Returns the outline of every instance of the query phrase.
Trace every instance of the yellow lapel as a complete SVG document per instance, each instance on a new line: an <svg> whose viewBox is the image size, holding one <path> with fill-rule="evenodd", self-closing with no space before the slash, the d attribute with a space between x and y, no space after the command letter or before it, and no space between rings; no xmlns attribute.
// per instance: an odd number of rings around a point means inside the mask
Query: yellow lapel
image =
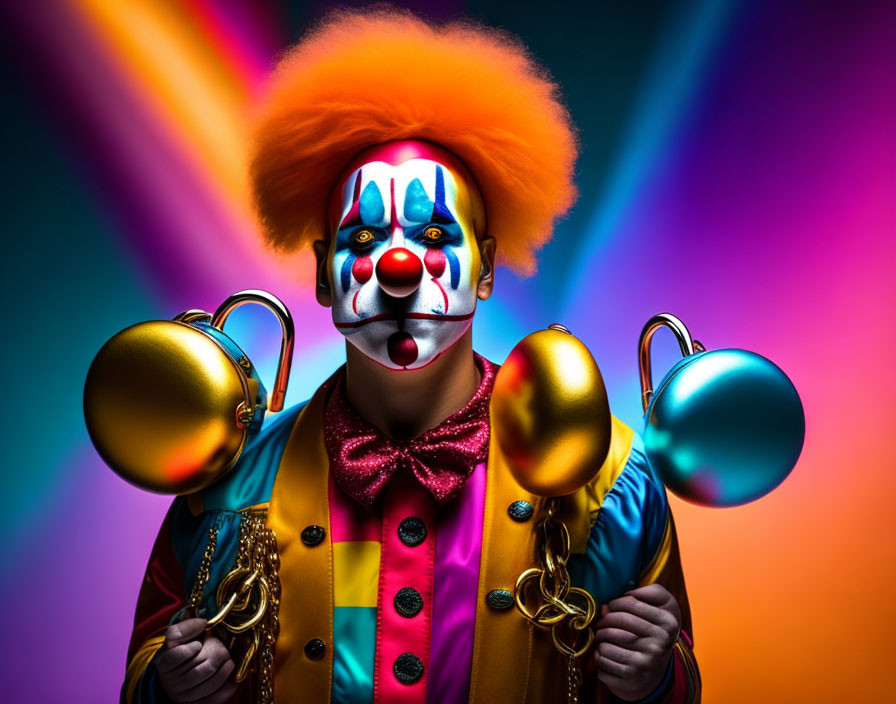
<svg viewBox="0 0 896 704"><path fill-rule="evenodd" d="M487 471L487 486L484 513L482 544L470 692L470 704L501 702L523 702L526 695L533 638L533 628L515 608L496 610L487 604L487 594L493 590L501 589L513 592L515 582L523 570L534 565L535 531L543 500L523 490L512 477L492 433ZM534 516L525 522L513 521L506 508L517 499L530 502L535 507Z"/></svg>
<svg viewBox="0 0 896 704"><path fill-rule="evenodd" d="M323 442L322 424L324 395L319 389L299 415L281 461L271 496L267 525L275 531L280 557L280 631L275 650L274 691L290 701L316 703L330 701L333 654L333 575L328 502L328 461ZM305 545L300 538L302 530L309 525L322 526L326 532L325 540L312 547ZM324 655L318 659L310 659L305 652L306 643L319 638L325 645Z"/></svg>
<svg viewBox="0 0 896 704"><path fill-rule="evenodd" d="M470 704L562 701L566 694L566 661L553 646L550 632L533 628L516 608L499 611L488 606L486 595L494 589L506 589L512 593L516 580L524 570L535 566L536 530L541 519L544 500L524 491L514 479L492 432L487 473L487 483L470 695ZM604 497L625 465L632 443L632 430L613 417L611 450L594 480L581 490L564 499L561 516L569 529L572 553L584 553L592 525ZM515 500L527 500L534 506L534 517L520 524L510 518L507 508Z"/></svg>

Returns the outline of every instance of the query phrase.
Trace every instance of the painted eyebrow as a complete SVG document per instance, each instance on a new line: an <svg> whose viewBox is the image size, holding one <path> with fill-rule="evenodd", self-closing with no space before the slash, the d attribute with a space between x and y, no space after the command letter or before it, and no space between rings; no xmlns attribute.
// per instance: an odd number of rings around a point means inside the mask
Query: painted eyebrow
<svg viewBox="0 0 896 704"><path fill-rule="evenodd" d="M422 184L420 178L414 178L408 185L405 192L404 219L409 222L444 224L454 224L458 222L448 207L446 201L445 177L442 165L435 164L435 189L434 200L430 198Z"/></svg>
<svg viewBox="0 0 896 704"><path fill-rule="evenodd" d="M456 221L447 206L445 200L445 188L443 167L436 163L435 203L434 201L431 221L436 223L445 224L455 223Z"/></svg>
<svg viewBox="0 0 896 704"><path fill-rule="evenodd" d="M361 189L363 169L358 171L358 174L353 185L353 192L351 206L339 225L339 229L350 227L367 225L372 226L385 218L385 205L381 191L375 181L369 181L365 187Z"/></svg>
<svg viewBox="0 0 896 704"><path fill-rule="evenodd" d="M339 224L340 229L358 224L361 224L360 211L360 189L363 172L363 168L358 171L353 187L352 203L348 211Z"/></svg>

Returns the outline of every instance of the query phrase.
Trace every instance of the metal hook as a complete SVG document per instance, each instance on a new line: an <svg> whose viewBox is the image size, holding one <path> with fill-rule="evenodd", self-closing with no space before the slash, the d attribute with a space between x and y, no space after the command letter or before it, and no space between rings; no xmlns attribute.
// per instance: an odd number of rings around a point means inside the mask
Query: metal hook
<svg viewBox="0 0 896 704"><path fill-rule="evenodd" d="M651 397L654 393L652 378L650 353L651 343L654 334L662 327L668 327L676 337L683 356L693 355L695 351L695 344L687 327L679 318L669 313L661 313L650 318L645 325L640 335L638 352L642 403L643 413L647 411ZM699 345L699 351L704 351L703 345Z"/></svg>
<svg viewBox="0 0 896 704"><path fill-rule="evenodd" d="M249 289L235 293L227 298L218 308L211 318L211 325L223 331L223 327L230 313L235 309L247 303L257 303L271 310L280 321L282 330L282 338L278 368L269 403L269 409L273 412L279 411L283 408L290 370L295 336L293 319L285 305L275 296L267 292L260 290Z"/></svg>

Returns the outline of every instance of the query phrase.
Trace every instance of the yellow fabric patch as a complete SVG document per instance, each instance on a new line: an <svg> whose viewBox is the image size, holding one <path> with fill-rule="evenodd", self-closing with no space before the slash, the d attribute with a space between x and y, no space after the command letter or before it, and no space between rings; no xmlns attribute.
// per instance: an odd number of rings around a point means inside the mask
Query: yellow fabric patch
<svg viewBox="0 0 896 704"><path fill-rule="evenodd" d="M334 607L377 607L377 601L381 548L381 543L373 541L333 542L334 592Z"/></svg>
<svg viewBox="0 0 896 704"><path fill-rule="evenodd" d="M586 554L590 532L605 497L623 471L631 454L634 431L616 417L612 415L612 426L611 443L606 459L591 481L582 489L564 498L561 518L566 524L570 532L571 542L571 553L576 554Z"/></svg>
<svg viewBox="0 0 896 704"><path fill-rule="evenodd" d="M668 561L672 548L672 538L671 521L668 515L662 541L656 553L648 565L644 568L638 587L655 583L664 569Z"/></svg>
<svg viewBox="0 0 896 704"><path fill-rule="evenodd" d="M165 635L163 634L147 639L135 653L127 668L125 677L126 687L125 701L130 704L136 701L135 696L138 683L146 668L157 652L164 645L165 639Z"/></svg>

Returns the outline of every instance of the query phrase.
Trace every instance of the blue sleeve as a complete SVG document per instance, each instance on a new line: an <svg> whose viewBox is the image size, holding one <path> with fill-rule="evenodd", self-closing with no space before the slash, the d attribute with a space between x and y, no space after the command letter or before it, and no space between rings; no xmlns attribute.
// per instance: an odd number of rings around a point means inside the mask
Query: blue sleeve
<svg viewBox="0 0 896 704"><path fill-rule="evenodd" d="M298 416L306 403L302 403L282 412L254 438L247 445L236 464L225 477L202 492L203 510L238 510L269 501L280 462Z"/></svg>
<svg viewBox="0 0 896 704"><path fill-rule="evenodd" d="M182 598L177 606L182 608L185 596L191 593L207 547L210 530L216 535L216 547L210 563L209 576L200 601L200 614L208 615L217 612L215 593L218 584L232 568L238 549L241 520L240 510L268 502L282 456L297 418L305 404L300 404L278 415L248 443L234 467L221 479L206 489L188 497L177 497L166 521L170 528L168 547L180 570L178 587ZM141 673L135 672L125 680L120 697L121 704L166 704L170 701L161 690L155 665L156 653L145 665ZM170 609L161 615L165 624L179 619L181 610L171 615Z"/></svg>
<svg viewBox="0 0 896 704"><path fill-rule="evenodd" d="M664 487L654 476L648 465L641 437L636 432L630 454L623 469L604 498L592 526L585 554L574 557L571 567L574 582L589 591L601 605L636 587L644 571L651 562L662 544L669 518L669 510Z"/></svg>

